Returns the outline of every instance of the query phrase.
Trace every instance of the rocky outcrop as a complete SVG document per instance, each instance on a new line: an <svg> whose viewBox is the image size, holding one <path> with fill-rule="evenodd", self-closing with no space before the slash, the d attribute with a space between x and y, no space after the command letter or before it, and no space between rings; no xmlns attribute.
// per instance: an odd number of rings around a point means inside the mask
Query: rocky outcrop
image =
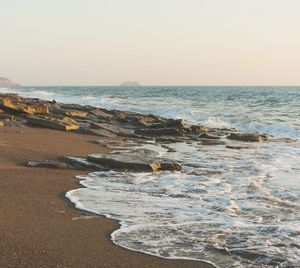
<svg viewBox="0 0 300 268"><path fill-rule="evenodd" d="M12 113L21 114L32 114L30 115L37 114L48 114L49 112L47 105L33 102L28 105L28 102L23 102L22 99L14 96L12 97L1 97L0 95L0 108L4 110Z"/></svg>
<svg viewBox="0 0 300 268"><path fill-rule="evenodd" d="M224 145L226 137L234 140L252 142L265 141L267 136L254 133L242 133L238 132L234 129L218 128L213 128L203 125L197 125L187 126L182 119L168 119L157 115L115 110L108 110L88 105L70 104L65 104L54 101L46 101L30 98L24 98L14 94L0 94L0 120L7 120L11 122L14 120L18 123L27 120L28 124L43 127L66 131L73 130L79 133L92 135L100 137L112 138L119 137L132 139L155 140L160 143L192 142L193 141L198 142L202 145Z"/></svg>

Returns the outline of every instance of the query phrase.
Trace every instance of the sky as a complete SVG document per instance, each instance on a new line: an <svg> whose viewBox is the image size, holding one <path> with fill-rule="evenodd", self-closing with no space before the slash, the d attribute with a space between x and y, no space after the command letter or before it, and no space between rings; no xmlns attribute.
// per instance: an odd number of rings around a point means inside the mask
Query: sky
<svg viewBox="0 0 300 268"><path fill-rule="evenodd" d="M300 0L294 0L25 0L0 0L0 76L7 77L23 85L118 85L125 81L137 81L143 85L300 85Z"/></svg>

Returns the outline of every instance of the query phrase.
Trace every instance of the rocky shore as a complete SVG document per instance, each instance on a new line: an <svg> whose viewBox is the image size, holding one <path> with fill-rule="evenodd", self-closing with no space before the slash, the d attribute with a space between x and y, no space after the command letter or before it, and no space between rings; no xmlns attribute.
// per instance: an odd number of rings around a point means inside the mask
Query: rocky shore
<svg viewBox="0 0 300 268"><path fill-rule="evenodd" d="M170 144L183 142L188 144L192 143L201 146L220 146L225 150L253 150L256 142L276 141L277 140L264 134L240 132L231 128L213 128L203 125L189 125L179 119L169 119L150 114L148 115L124 111L102 109L98 107L59 103L55 101L47 101L31 98L24 98L15 94L0 94L0 127L1 133L9 133L0 140L6 145L5 139L10 140L11 149L4 147L8 152L22 154L22 157L13 157L15 164L24 167L27 174L44 172L51 177L52 172L73 175L88 171L106 171L111 170L137 172L155 172L163 170L178 171L182 169L181 163L161 157L154 151L143 145L157 145L169 151L176 150ZM12 130L18 134L16 141L14 136L10 137ZM27 143L26 152L24 152L22 143ZM52 132L57 133L55 139L51 138ZM214 170L206 170L202 172L218 172ZM29 133L36 133L32 138ZM199 264L203 268L207 264Z"/></svg>
<svg viewBox="0 0 300 268"><path fill-rule="evenodd" d="M209 146L218 145L222 145L228 149L252 149L248 142L262 142L267 140L268 136L255 133L240 133L234 129L220 128L213 128L203 125L188 125L180 119L169 119L151 114L147 115L133 112L102 109L98 107L59 103L54 100L48 101L32 98L24 98L15 94L0 94L0 126L16 126L20 127L25 126L41 127L63 131L71 131L81 134L86 134L109 139L119 139L119 145L124 146L124 142L131 140L138 144L150 142L159 144L167 148L169 143L184 142L199 142L199 144ZM62 156L57 159L34 161L29 161L27 166L34 167L43 167L63 169L104 170L141 171L154 172L162 170L178 171L182 168L180 164L167 159L162 159L155 156L151 150L136 150L132 149L121 154L88 155L84 158L78 158L71 156ZM99 139L94 142L111 148L115 146L115 142L103 144ZM232 141L239 141L238 145Z"/></svg>

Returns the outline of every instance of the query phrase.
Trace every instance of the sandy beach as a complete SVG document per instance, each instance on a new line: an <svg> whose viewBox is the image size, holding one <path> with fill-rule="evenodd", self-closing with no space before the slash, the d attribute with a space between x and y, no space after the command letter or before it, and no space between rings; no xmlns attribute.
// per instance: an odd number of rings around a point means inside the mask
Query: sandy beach
<svg viewBox="0 0 300 268"><path fill-rule="evenodd" d="M83 171L49 169L45 168L29 168L24 165L29 160L50 159L65 155L78 156L94 153L104 152L105 148L91 143L96 137L40 128L26 127L2 127L0 131L0 186L1 206L0 223L0 267L211 267L211 265L199 262L174 260L167 260L130 251L114 245L110 240L110 235L112 231L118 228L118 222L97 216L75 209L72 205L64 196L67 191L80 187L74 176L87 173Z"/></svg>

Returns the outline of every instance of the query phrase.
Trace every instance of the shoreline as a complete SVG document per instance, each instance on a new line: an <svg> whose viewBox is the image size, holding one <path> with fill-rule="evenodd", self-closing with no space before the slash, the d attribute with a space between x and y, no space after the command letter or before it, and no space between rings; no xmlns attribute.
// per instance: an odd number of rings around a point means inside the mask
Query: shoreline
<svg viewBox="0 0 300 268"><path fill-rule="evenodd" d="M99 233L98 229L92 226L93 236L93 242L82 234L78 242L74 237L74 225L67 226L67 232L72 234L71 249L75 245L84 241L84 249L86 254L80 258L75 262L71 259L72 267L83 267L77 265L83 260L87 261L89 267L100 267L94 263L99 259L98 253L94 255L89 262L88 257L92 251L97 249L106 259L108 252L114 251L114 246L123 250L114 253L120 255L125 254L126 263L121 260L112 260L116 256L110 256L105 262L109 263L109 267L142 267L137 259L140 254L145 255L140 261L147 262L146 267L158 267L162 265L168 267L182 267L182 260L156 256L157 248L147 247L152 253L140 251L140 246L129 250L137 255L128 253L128 248L113 241L112 233L122 226L120 221L97 215L110 215L112 210L105 210L106 206L99 207L90 213L91 208L82 206L77 198L66 197L66 193L82 189L86 185L74 178L95 171L119 171L127 173L144 172L156 173L160 171L183 171L185 155L181 155L180 159L169 157L159 157L159 149L151 147L143 147L142 144L154 144L169 152L177 151L169 144L184 143L189 144L196 143L201 146L208 146L217 145L226 150L252 150L256 148L249 144L266 142L272 138L266 134L262 134L255 132L241 132L233 128L217 128L204 125L189 125L181 119L170 119L156 115L117 110L110 110L88 105L83 105L48 101L36 98L25 98L15 94L0 94L0 133L5 134L9 144L0 144L6 151L2 149L3 156L2 162L4 170L9 159L12 163L11 174L23 169L25 173L19 176L21 180L28 175L37 184L43 182L40 188L53 187L47 179L54 180L53 176L57 176L61 179L55 182L57 187L62 183L62 188L56 188L55 198L59 197L68 209L60 209L55 212L63 215L77 207L78 214L71 218L72 221L80 222L84 221L84 228L99 220L101 225L104 229L100 240L95 240ZM190 261L184 261L184 267L217 267L209 261L194 260L186 258ZM118 200L122 205L123 201L110 193L109 197L114 197L107 203L107 207ZM224 263L227 255L220 255L221 259L215 260L220 266ZM109 240L111 246L105 250L98 247L106 245ZM213 174L218 171L203 170L209 174ZM65 179L73 176L72 184ZM38 196L37 203L45 197ZM82 245L77 245L76 250L82 249ZM27 227L31 228L37 224L32 223ZM129 265L127 258L133 258ZM47 239L46 246L52 245ZM4 172L5 177L12 175ZM31 215L35 215L35 211L30 211ZM43 213L50 208L46 206ZM194 244L186 244L193 248ZM67 263L61 267L69 267ZM15 188L18 182L11 186ZM33 189L27 189L31 194ZM50 201L52 205L57 201ZM160 239L166 234L162 233ZM20 193L15 189L15 194ZM4 232L1 236L6 237ZM160 260L158 265L156 259Z"/></svg>
<svg viewBox="0 0 300 268"><path fill-rule="evenodd" d="M58 170L46 168L30 168L23 165L28 160L52 159L62 155L75 155L80 156L89 153L99 153L104 151L103 147L91 143L95 136L84 135L41 128L35 128L27 127L0 127L1 140L0 183L2 199L1 209L3 213L0 219L0 232L1 242L0 247L2 254L0 261L0 266L7 267L112 267L214 267L207 263L198 261L178 260L170 260L128 250L114 244L110 238L110 234L117 229L119 225L116 221L99 216L76 209L74 204L63 195L68 191L82 186L73 176L87 173L79 170Z"/></svg>

